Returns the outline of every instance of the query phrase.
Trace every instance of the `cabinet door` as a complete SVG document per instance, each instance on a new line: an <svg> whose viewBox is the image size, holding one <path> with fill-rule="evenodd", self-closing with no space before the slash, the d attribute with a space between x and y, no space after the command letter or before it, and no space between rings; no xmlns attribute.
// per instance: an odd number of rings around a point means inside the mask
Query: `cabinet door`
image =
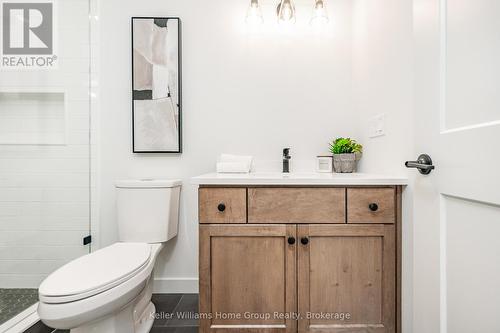
<svg viewBox="0 0 500 333"><path fill-rule="evenodd" d="M293 242L296 237L296 225L266 225L252 226L202 225L200 229L200 310L202 317L200 321L200 333L243 333L296 333L297 321L290 315L296 312L296 252L297 242Z"/></svg>
<svg viewBox="0 0 500 333"><path fill-rule="evenodd" d="M396 311L395 258L395 230L393 225L354 226L350 225L306 225L298 227L298 307L300 316L298 333L314 332L319 333L343 333L350 332L391 333L395 332Z"/></svg>

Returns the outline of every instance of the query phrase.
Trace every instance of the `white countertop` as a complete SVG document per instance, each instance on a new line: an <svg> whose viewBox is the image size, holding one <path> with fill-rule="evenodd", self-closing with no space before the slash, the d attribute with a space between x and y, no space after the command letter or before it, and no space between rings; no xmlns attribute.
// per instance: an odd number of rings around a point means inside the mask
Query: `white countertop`
<svg viewBox="0 0 500 333"><path fill-rule="evenodd" d="M211 173L191 178L191 183L197 185L300 185L304 186L311 185L337 185L341 186L346 185L371 185L375 186L392 185L408 185L408 179L400 176L381 175L357 173L349 174L327 173L292 173L288 174L268 172L270 173L261 172L256 173L242 174L225 174Z"/></svg>

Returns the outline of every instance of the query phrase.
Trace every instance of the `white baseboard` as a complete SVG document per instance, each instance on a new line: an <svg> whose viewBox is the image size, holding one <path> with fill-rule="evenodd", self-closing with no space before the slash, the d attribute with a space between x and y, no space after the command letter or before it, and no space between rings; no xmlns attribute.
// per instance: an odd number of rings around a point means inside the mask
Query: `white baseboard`
<svg viewBox="0 0 500 333"><path fill-rule="evenodd" d="M154 282L153 291L155 293L198 293L198 278L155 278Z"/></svg>

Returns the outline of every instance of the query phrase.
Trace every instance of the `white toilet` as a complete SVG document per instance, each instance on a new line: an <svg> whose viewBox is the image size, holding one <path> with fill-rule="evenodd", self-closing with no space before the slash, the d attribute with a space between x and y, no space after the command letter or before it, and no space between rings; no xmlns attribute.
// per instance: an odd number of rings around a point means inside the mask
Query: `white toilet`
<svg viewBox="0 0 500 333"><path fill-rule="evenodd" d="M154 320L155 307L151 301L153 276L155 261L165 242L177 235L181 180L141 180L139 181L120 181L116 183L119 242L73 261L57 270L44 280L39 289L39 301L38 312L41 319L48 326L59 329L71 329L71 333L146 333L150 331Z"/></svg>

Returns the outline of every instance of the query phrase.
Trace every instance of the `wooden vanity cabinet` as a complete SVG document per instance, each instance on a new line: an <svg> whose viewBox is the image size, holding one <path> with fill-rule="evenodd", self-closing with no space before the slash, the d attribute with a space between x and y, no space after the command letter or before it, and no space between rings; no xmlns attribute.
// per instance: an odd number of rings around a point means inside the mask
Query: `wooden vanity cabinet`
<svg viewBox="0 0 500 333"><path fill-rule="evenodd" d="M401 186L369 187L247 187L232 188L200 187L200 210L213 213L219 197L235 209L228 215L215 213L215 218L201 220L206 214L200 212L200 311L202 315L199 332L204 333L400 333Z"/></svg>

